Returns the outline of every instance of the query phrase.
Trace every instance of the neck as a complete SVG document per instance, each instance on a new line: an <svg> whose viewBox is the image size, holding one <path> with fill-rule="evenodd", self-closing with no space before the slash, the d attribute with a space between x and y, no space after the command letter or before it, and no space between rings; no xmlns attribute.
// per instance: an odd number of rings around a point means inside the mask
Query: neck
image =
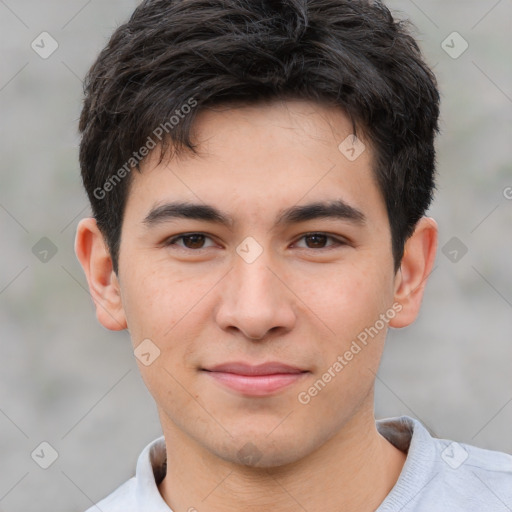
<svg viewBox="0 0 512 512"><path fill-rule="evenodd" d="M344 427L317 450L303 458L285 466L262 468L248 467L221 459L199 445L173 424L163 422L167 453L167 474L159 487L162 497L173 511L222 512L257 511L271 509L277 512L341 510L348 512L372 512L379 506L395 484L407 457L379 434L376 428L372 409L351 419Z"/></svg>

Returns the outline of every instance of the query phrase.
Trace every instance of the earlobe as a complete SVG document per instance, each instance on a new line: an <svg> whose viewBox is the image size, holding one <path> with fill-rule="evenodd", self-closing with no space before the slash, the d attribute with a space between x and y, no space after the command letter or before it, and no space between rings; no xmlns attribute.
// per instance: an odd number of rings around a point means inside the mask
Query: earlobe
<svg viewBox="0 0 512 512"><path fill-rule="evenodd" d="M108 248L94 218L87 218L81 220L78 226L75 241L75 252L86 275L90 292L96 308L96 315L99 322L109 330L121 330L126 329L127 325L124 310L122 305L119 282L113 270L112 261Z"/></svg>
<svg viewBox="0 0 512 512"><path fill-rule="evenodd" d="M402 309L389 323L390 327L400 328L412 324L417 317L420 309L426 283L434 265L437 250L438 228L435 219L424 217L418 221L414 232L406 242L400 269L397 273L395 279L395 301L401 305Z"/></svg>

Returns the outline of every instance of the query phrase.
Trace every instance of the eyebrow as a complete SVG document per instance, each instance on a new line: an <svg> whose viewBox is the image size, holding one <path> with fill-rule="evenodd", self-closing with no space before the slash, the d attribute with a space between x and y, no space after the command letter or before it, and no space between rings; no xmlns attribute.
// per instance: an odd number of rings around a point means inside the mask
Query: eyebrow
<svg viewBox="0 0 512 512"><path fill-rule="evenodd" d="M323 218L330 218L348 221L359 225L366 224L366 217L362 211L340 199L328 202L316 202L298 206L294 206L280 211L276 221L276 226L288 225ZM149 228L153 226L173 219L180 218L206 221L226 226L232 228L235 220L228 214L210 205L185 202L170 202L153 207L143 220L143 224Z"/></svg>

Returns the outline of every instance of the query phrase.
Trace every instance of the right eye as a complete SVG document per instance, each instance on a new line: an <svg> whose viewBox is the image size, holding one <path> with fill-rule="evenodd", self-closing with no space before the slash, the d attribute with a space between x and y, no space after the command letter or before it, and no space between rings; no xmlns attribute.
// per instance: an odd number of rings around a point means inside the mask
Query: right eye
<svg viewBox="0 0 512 512"><path fill-rule="evenodd" d="M177 246L181 248L186 250L190 250L194 251L207 248L212 246L204 247L204 243L206 239L211 239L206 235L202 233L187 233L172 237L168 239L164 242L164 246ZM183 245L178 244L177 241L182 241Z"/></svg>

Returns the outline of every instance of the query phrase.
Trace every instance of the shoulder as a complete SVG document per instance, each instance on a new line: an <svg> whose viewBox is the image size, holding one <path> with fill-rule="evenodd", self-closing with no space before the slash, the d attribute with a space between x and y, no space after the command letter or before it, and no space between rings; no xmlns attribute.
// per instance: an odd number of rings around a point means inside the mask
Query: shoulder
<svg viewBox="0 0 512 512"><path fill-rule="evenodd" d="M433 437L425 427L418 421L408 417L402 417L378 421L380 433L398 447L408 452L406 462L397 482L378 511L386 512L396 510L422 512L445 512L480 512L484 510L502 511L511 510L512 504L512 456L502 452L484 449L469 444Z"/></svg>
<svg viewBox="0 0 512 512"><path fill-rule="evenodd" d="M509 510L512 505L512 455L497 451L484 449L468 444L442 439L432 438L436 446L437 461L436 466L437 473L436 479L440 481L435 487L442 489L445 494L449 494L463 502L481 507L493 505L493 510L498 510L505 506L504 510Z"/></svg>
<svg viewBox="0 0 512 512"><path fill-rule="evenodd" d="M136 478L132 477L121 485L105 498L86 510L86 512L96 512L100 510L103 512L134 512L137 510L136 505Z"/></svg>

